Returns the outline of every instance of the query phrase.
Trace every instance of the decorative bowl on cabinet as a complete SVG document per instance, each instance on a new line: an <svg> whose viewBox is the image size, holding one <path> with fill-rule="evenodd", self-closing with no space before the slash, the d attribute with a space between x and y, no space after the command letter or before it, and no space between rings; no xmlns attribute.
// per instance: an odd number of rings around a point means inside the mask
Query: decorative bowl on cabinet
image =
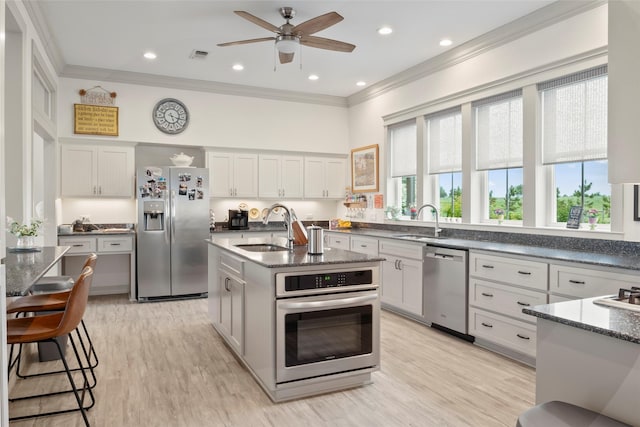
<svg viewBox="0 0 640 427"><path fill-rule="evenodd" d="M187 155L181 152L180 154L174 154L170 159L175 166L179 166L183 167L190 166L194 159L194 157L190 156Z"/></svg>

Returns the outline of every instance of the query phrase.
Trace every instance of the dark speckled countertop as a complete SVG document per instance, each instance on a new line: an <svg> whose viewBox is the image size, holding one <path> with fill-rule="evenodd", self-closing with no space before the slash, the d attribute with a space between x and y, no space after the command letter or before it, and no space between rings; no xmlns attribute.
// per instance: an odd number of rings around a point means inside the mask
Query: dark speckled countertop
<svg viewBox="0 0 640 427"><path fill-rule="evenodd" d="M596 297L537 306L523 309L524 313L544 319L564 324L592 332L635 343L640 344L640 312L620 308L604 306L593 302L603 297Z"/></svg>
<svg viewBox="0 0 640 427"><path fill-rule="evenodd" d="M312 255L307 253L307 246L295 246L293 251L288 250L272 252L249 252L234 245L239 244L259 244L266 243L281 246L286 246L286 238L278 237L273 238L251 238L244 240L240 239L214 238L207 241L208 243L226 250L232 253L269 268L294 267L300 267L317 265L340 264L374 262L384 261L384 257L375 256L337 249L331 248L324 248L323 254L317 255Z"/></svg>
<svg viewBox="0 0 640 427"><path fill-rule="evenodd" d="M2 259L6 269L6 296L18 296L27 294L29 288L49 270L71 248L68 246L57 246L53 247L40 247L38 251L19 253L7 252L6 258Z"/></svg>
<svg viewBox="0 0 640 427"><path fill-rule="evenodd" d="M426 237L418 239L397 236L412 234L407 232L363 228L365 229L339 230L331 230L331 232L338 232L348 234L385 238L392 238L406 241L423 243L433 246L461 249L478 250L541 258L552 260L582 263L607 267L614 267L633 270L640 270L640 253L635 255L631 254L618 255L601 252L587 252L557 248L550 246L545 247L532 245L498 242L451 237L447 237L439 239Z"/></svg>

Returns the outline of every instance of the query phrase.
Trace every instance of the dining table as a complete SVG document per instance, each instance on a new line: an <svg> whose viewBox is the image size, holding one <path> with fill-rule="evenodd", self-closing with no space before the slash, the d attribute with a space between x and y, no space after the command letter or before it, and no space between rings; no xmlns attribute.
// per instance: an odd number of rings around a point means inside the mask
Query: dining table
<svg viewBox="0 0 640 427"><path fill-rule="evenodd" d="M27 295L32 285L38 281L48 271L70 250L70 246L45 246L43 247L38 247L30 251L15 251L7 248L6 257L1 261L5 266L5 289L6 297L14 297Z"/></svg>

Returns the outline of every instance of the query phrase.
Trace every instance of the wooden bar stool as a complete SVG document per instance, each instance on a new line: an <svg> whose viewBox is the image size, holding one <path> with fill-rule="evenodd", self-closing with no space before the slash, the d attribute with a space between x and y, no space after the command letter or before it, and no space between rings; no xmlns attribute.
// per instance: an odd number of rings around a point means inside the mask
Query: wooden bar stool
<svg viewBox="0 0 640 427"><path fill-rule="evenodd" d="M66 291L46 294L31 295L19 298L8 305L7 310L7 314L25 315L30 312L38 313L64 310L70 294L70 290ZM94 382L95 387L96 379L93 369L98 366L99 361L92 341L83 319L81 325L88 342L88 350L79 332L78 335L80 344L87 358ZM16 359L12 361L13 353L13 347L12 345L9 359L10 363L9 368L17 363L16 373L18 377L23 378L46 375L63 373L66 371L62 370L26 375L20 374L20 364L22 348L21 345ZM87 267L94 268L97 261L97 254L91 253L86 260L83 269Z"/></svg>
<svg viewBox="0 0 640 427"><path fill-rule="evenodd" d="M630 425L622 423L609 417L569 403L557 401L552 401L540 404L524 412L518 419L516 427L583 427L587 426L592 427L631 427Z"/></svg>
<svg viewBox="0 0 640 427"><path fill-rule="evenodd" d="M7 344L22 344L44 342L54 342L58 351L72 389L58 392L46 393L8 399L12 401L26 399L48 397L64 393L73 392L79 408L67 409L43 413L38 413L10 418L11 421L44 416L80 411L86 426L90 426L86 413L96 402L86 374L82 361L71 332L78 329L86 309L93 272L92 267L85 267L70 292L64 311L59 313L37 316L16 318L7 320ZM81 389L77 387L61 346L55 339L64 335L69 335L69 339L83 378L83 385ZM91 402L88 406L84 406L85 391L89 394Z"/></svg>

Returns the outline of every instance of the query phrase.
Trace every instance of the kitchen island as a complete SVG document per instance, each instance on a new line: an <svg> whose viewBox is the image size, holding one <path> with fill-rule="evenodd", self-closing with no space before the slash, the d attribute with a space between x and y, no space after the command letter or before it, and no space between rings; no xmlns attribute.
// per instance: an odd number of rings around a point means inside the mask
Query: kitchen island
<svg viewBox="0 0 640 427"><path fill-rule="evenodd" d="M557 400L568 402L608 416L631 425L640 425L640 415L637 404L640 393L640 311L605 306L594 303L599 297L538 306L524 309L524 313L537 317L536 404Z"/></svg>
<svg viewBox="0 0 640 427"><path fill-rule="evenodd" d="M307 254L307 246L297 246L290 250L286 248L286 239L280 237L244 239L209 239L209 311L214 328L273 401L283 401L362 385L371 382L371 373L379 368L380 345L379 315L380 306L378 293L380 257L329 248L319 255Z"/></svg>

